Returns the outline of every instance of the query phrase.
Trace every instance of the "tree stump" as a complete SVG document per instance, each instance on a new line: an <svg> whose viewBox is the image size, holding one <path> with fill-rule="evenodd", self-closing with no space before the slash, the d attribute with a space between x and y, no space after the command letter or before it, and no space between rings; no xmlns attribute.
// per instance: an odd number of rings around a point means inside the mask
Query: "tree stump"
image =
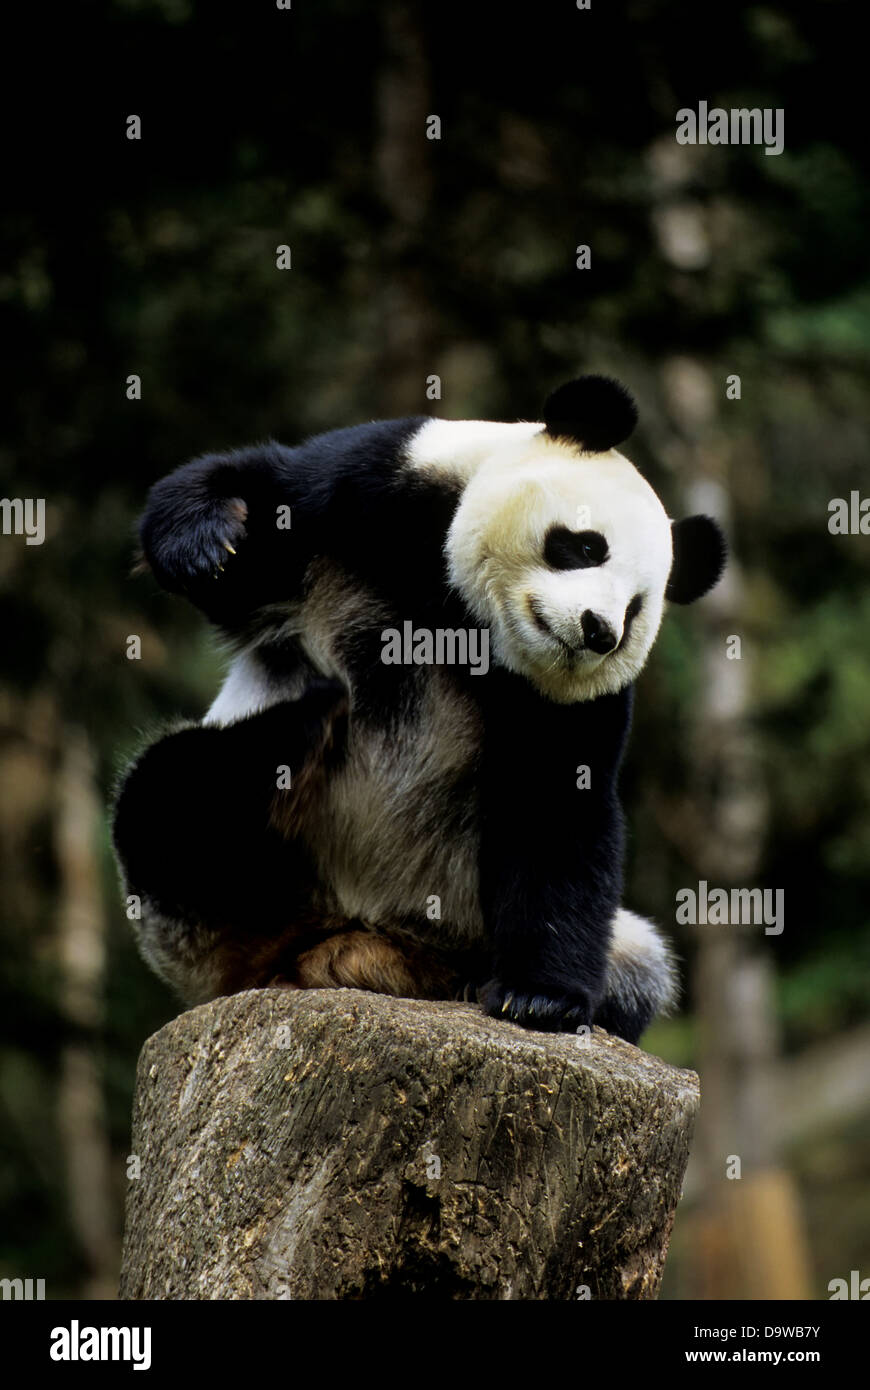
<svg viewBox="0 0 870 1390"><path fill-rule="evenodd" d="M147 1041L139 1059L131 1151L141 1160L141 1176L130 1181L120 1294L127 1299L367 1299L415 1294L455 1299L650 1299L658 1290L698 1104L698 1078L596 1029L584 1036L535 1033L486 1017L476 1005L397 999L354 990L266 990L230 996L183 1014Z"/></svg>

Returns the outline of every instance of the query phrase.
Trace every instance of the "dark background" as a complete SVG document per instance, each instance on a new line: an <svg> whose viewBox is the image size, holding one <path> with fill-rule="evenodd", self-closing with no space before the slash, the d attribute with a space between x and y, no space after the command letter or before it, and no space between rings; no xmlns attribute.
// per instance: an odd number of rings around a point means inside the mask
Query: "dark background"
<svg viewBox="0 0 870 1390"><path fill-rule="evenodd" d="M685 1011L647 1034L646 1047L701 1072L705 1111L665 1286L670 1297L826 1296L829 1280L870 1268L870 1086L868 1059L870 785L870 537L830 535L827 504L868 482L870 303L866 121L855 116L867 79L862 7L852 3L688 4L485 6L327 0L225 5L187 0L119 1L38 12L30 30L7 31L0 321L2 325L2 495L46 498L48 536L41 547L0 536L0 869L0 1277L46 1277L49 1296L111 1293L117 1264L134 1065L140 1044L177 1006L137 959L120 905L104 809L126 754L167 716L199 717L217 689L223 660L199 616L131 574L134 520L150 483L190 455L272 436L284 441L362 419L430 411L452 417L535 418L546 392L581 369L614 373L637 395L642 424L628 449L674 513L712 509L728 525L734 556L727 582L698 609L670 613L638 691L638 717L623 786L632 831L629 905L672 929L687 967ZM675 929L674 894L699 881L785 890L785 932ZM676 111L709 104L785 108L785 152L675 144ZM724 1178L727 1156L745 1160L740 1183ZM575 269L577 245L591 246L592 270ZM129 114L142 117L142 140L124 138ZM292 247L292 271L276 270L278 245ZM725 377L740 374L741 400L726 400ZM727 636L741 636L741 662L725 659ZM442 118L441 141L424 138L429 114ZM426 377L441 377L442 400L426 400ZM126 659L128 635L142 637L142 660ZM126 399L129 374L141 376L142 400ZM748 1233L736 1254L729 1231Z"/></svg>

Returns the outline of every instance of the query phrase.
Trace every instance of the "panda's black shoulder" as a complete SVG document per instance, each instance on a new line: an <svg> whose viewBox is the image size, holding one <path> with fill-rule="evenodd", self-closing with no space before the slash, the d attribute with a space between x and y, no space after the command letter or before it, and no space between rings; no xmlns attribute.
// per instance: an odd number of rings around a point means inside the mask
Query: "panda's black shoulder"
<svg viewBox="0 0 870 1390"><path fill-rule="evenodd" d="M310 436L299 444L292 452L295 467L304 479L309 496L314 500L319 489L326 498L345 480L353 483L355 495L368 487L374 495L395 483L397 477L408 475L405 466L408 445L430 418L422 415L388 420L380 420L349 426Z"/></svg>
<svg viewBox="0 0 870 1390"><path fill-rule="evenodd" d="M409 456L412 439L430 422L430 416L415 416L351 426L311 437L293 450L293 490L299 495L304 516L323 529L321 543L327 554L360 580L406 604L427 595L443 602L444 540L463 489L457 478L414 468Z"/></svg>

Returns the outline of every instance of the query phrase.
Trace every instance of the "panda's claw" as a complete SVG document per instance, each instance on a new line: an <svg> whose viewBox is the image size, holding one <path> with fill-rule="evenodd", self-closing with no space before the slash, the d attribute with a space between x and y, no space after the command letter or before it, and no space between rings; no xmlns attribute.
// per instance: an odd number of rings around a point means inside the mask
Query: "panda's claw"
<svg viewBox="0 0 870 1390"><path fill-rule="evenodd" d="M489 1016L508 1020L522 1026L542 1031L575 1032L579 1027L591 1025L593 1011L589 997L584 993L552 996L538 991L517 992L496 979L489 981L480 992L480 1002Z"/></svg>

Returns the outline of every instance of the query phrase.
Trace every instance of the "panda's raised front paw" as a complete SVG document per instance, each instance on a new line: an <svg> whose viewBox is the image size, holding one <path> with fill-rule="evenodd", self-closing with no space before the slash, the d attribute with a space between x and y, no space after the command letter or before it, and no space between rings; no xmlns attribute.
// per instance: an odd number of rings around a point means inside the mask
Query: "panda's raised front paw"
<svg viewBox="0 0 870 1390"><path fill-rule="evenodd" d="M141 535L145 557L158 581L172 591L189 592L207 582L219 579L235 558L246 537L247 504L239 497L213 499L177 516L166 516L161 508L151 508L144 518Z"/></svg>
<svg viewBox="0 0 870 1390"><path fill-rule="evenodd" d="M562 995L549 995L529 989L523 990L514 989L497 979L491 979L480 991L480 1002L486 1013L495 1018L506 1019L526 1027L542 1031L573 1032L584 1026L591 1026L593 1010L589 997L584 994Z"/></svg>

